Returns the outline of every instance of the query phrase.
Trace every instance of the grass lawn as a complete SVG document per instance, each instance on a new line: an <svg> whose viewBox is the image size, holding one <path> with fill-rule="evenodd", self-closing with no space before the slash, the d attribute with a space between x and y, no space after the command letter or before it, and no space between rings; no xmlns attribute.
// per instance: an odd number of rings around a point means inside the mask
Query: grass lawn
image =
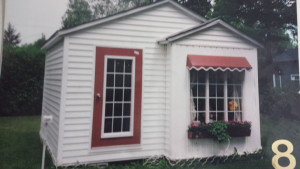
<svg viewBox="0 0 300 169"><path fill-rule="evenodd" d="M40 120L40 116L28 116L26 117L0 117L0 169L36 169L41 168L42 145L39 136ZM49 156L47 160L47 165L50 166L51 161Z"/></svg>
<svg viewBox="0 0 300 169"><path fill-rule="evenodd" d="M29 116L25 117L0 117L0 169L38 169L41 167L42 145L39 136L40 116ZM293 154L296 159L300 159L300 145L295 143L300 141L300 129L298 129L299 121L282 118L275 118L270 116L262 115L261 118L262 140L262 144L266 153L263 159L256 160L252 159L229 162L223 164L213 165L203 165L196 168L209 169L272 169L270 161L273 155L270 148L273 142L278 139L289 139L294 145L294 150ZM136 162L136 163L129 165L110 165L107 169L117 169L124 168L128 169L145 168L142 164ZM45 168L49 169L51 168L55 168L52 164L50 157L47 155ZM162 163L156 167L157 169L170 168L162 160ZM178 169L183 169L183 167L172 167ZM84 167L87 169L92 169L92 167Z"/></svg>

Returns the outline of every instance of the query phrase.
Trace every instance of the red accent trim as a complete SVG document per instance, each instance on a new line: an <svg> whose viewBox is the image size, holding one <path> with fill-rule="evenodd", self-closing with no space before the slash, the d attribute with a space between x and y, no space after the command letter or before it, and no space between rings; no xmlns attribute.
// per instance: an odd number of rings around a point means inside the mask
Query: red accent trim
<svg viewBox="0 0 300 169"><path fill-rule="evenodd" d="M252 69L252 67L249 63L246 58L242 57L234 57L216 56L211 56L193 55L188 55L187 60L187 65L189 68L194 67L198 68L202 67L207 69L208 68L241 68Z"/></svg>
<svg viewBox="0 0 300 169"><path fill-rule="evenodd" d="M95 82L94 95L94 108L93 117L92 140L92 147L110 146L117 145L140 144L141 128L141 111L142 89L142 49L132 49L114 48L100 47L96 47ZM96 98L96 93L103 94L104 66L104 61L105 55L128 56L135 57L135 89L134 98L135 102L134 107L134 127L133 136L129 137L115 138L101 139L102 113L103 100L102 97L98 100Z"/></svg>

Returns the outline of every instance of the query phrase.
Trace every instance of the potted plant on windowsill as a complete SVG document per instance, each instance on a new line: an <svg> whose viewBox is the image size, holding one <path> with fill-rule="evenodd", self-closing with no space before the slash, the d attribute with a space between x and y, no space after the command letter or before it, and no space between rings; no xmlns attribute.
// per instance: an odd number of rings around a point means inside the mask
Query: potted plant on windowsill
<svg viewBox="0 0 300 169"><path fill-rule="evenodd" d="M191 139L212 138L216 139L220 142L224 142L228 141L233 137L241 137L250 136L251 132L251 122L247 121L241 122L243 121L217 121L210 123L206 124L202 124L194 122L189 125L188 130L188 138Z"/></svg>
<svg viewBox="0 0 300 169"><path fill-rule="evenodd" d="M227 128L227 123L222 121L218 121L211 123L207 124L207 131L212 135L214 139L221 143L222 142L226 142L230 140L231 138L228 133Z"/></svg>

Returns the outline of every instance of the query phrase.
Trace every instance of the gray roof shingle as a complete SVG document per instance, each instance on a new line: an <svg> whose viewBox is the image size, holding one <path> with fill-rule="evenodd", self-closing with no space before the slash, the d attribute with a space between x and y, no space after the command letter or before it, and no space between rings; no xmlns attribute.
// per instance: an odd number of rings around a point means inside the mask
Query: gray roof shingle
<svg viewBox="0 0 300 169"><path fill-rule="evenodd" d="M278 63L278 62L282 62L297 61L298 59L298 48L294 48L296 49L290 49L278 55L273 58L273 62Z"/></svg>

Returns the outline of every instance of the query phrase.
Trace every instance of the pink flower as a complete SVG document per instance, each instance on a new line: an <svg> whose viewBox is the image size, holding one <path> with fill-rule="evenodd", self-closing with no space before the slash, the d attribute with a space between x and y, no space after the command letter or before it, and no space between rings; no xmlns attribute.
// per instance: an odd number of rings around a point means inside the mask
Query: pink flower
<svg viewBox="0 0 300 169"><path fill-rule="evenodd" d="M195 121L192 125L193 127L197 127L198 125Z"/></svg>

